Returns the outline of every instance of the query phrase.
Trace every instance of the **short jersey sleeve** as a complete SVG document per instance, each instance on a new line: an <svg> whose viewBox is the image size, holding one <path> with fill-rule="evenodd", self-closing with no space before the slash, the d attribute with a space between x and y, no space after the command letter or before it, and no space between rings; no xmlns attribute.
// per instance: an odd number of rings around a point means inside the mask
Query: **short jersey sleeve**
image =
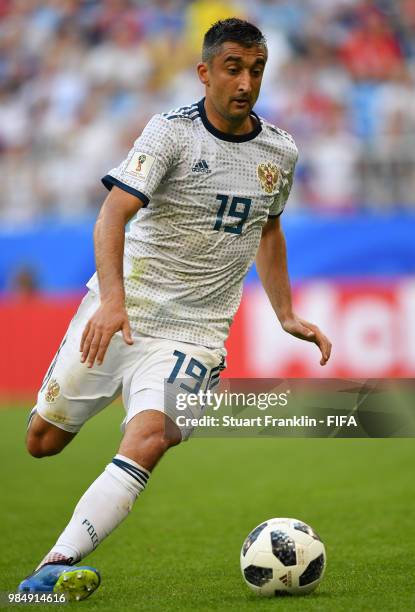
<svg viewBox="0 0 415 612"><path fill-rule="evenodd" d="M161 115L154 115L135 142L127 157L118 167L111 170L101 181L109 191L115 185L141 199L146 207L169 168L178 160L178 139L172 122Z"/></svg>
<svg viewBox="0 0 415 612"><path fill-rule="evenodd" d="M290 193L294 177L295 167L298 157L298 150L294 145L288 157L287 155L286 169L280 167L278 182L278 190L273 202L270 207L269 212L269 217L278 217L283 212Z"/></svg>

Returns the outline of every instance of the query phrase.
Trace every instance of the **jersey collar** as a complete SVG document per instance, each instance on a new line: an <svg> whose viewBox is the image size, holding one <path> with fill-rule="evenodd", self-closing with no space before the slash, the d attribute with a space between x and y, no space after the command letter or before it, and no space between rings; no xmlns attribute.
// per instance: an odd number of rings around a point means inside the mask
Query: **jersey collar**
<svg viewBox="0 0 415 612"><path fill-rule="evenodd" d="M251 115L256 119L256 127L250 132L245 134L235 135L220 131L214 126L212 124L209 120L206 113L204 104L205 98L203 98L197 104L202 122L205 128L217 138L226 141L239 143L249 141L255 138L262 130L261 120L256 114L255 112L251 111Z"/></svg>

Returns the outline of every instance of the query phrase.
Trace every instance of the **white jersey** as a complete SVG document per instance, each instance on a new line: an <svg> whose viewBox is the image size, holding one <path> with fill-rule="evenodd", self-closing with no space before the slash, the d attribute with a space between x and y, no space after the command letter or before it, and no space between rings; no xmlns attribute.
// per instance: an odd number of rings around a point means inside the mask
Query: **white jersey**
<svg viewBox="0 0 415 612"><path fill-rule="evenodd" d="M291 136L252 113L256 127L250 133L237 136L221 132L209 123L202 100L196 104L152 117L126 158L102 180L109 190L115 185L141 199L144 203L126 235L124 262L124 279L127 310L132 327L140 333L192 343L212 348L222 347L241 299L243 280L255 257L261 236L261 231L269 216L278 216L283 210L290 190L298 151ZM87 285L94 291L99 291L95 274Z"/></svg>

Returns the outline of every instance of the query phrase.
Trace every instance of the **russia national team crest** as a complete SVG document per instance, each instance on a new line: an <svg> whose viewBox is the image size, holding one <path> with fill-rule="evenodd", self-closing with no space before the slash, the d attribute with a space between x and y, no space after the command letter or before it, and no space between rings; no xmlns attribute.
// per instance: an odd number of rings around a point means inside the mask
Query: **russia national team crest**
<svg viewBox="0 0 415 612"><path fill-rule="evenodd" d="M280 171L277 165L270 162L266 162L258 165L257 170L257 175L262 189L265 193L270 194L274 192L280 179Z"/></svg>
<svg viewBox="0 0 415 612"><path fill-rule="evenodd" d="M58 382L54 379L52 378L49 383L46 390L45 398L48 403L53 403L59 395L60 391L60 386Z"/></svg>

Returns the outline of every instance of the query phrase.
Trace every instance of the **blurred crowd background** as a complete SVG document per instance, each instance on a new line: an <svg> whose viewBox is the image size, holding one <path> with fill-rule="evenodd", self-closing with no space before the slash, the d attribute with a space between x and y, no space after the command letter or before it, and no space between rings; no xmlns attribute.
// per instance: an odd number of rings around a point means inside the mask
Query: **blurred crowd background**
<svg viewBox="0 0 415 612"><path fill-rule="evenodd" d="M194 72L204 31L217 19L235 15L250 19L264 31L269 44L269 60L257 112L295 136L300 152L295 187L287 212L300 209L347 212L369 208L384 211L415 206L415 2L411 0L248 0L154 0L148 3L141 0L0 0L0 169L2 177L0 196L0 222L11 224L26 224L48 215L77 218L97 212L104 195L99 178L126 156L126 152L152 114L196 101L204 94Z"/></svg>

